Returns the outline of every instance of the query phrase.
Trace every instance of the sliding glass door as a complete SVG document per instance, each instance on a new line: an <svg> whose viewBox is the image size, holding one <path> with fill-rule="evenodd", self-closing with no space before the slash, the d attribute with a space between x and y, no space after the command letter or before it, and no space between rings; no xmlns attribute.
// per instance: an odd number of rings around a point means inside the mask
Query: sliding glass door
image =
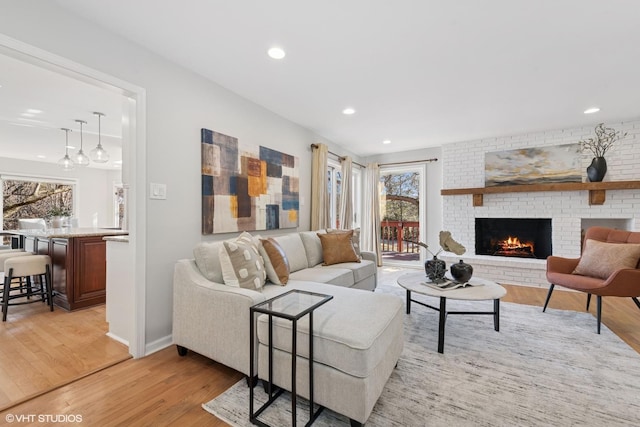
<svg viewBox="0 0 640 427"><path fill-rule="evenodd" d="M421 260L421 253L420 248L415 242L421 239L420 231L425 221L425 210L420 195L424 193L424 185L425 168L423 164L399 167L381 167L380 174L381 192L380 196L381 212L381 251L384 264L418 264Z"/></svg>

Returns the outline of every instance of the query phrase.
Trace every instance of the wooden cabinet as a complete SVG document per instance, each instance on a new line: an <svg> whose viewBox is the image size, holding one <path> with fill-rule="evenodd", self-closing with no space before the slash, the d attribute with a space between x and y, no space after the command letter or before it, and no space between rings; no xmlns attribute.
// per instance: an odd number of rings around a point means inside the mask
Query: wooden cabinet
<svg viewBox="0 0 640 427"><path fill-rule="evenodd" d="M55 304L69 310L73 310L104 303L106 299L106 243L101 236L37 239L38 254L47 254L51 257L53 266L52 273L54 289L58 293L54 298Z"/></svg>

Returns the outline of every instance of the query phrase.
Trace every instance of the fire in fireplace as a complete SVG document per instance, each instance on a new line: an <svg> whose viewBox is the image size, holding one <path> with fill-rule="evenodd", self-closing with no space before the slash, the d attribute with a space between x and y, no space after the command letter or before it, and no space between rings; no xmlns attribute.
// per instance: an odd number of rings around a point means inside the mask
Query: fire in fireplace
<svg viewBox="0 0 640 427"><path fill-rule="evenodd" d="M545 259L552 254L551 239L551 219L525 218L476 218L475 222L476 236L476 254L483 255Z"/></svg>

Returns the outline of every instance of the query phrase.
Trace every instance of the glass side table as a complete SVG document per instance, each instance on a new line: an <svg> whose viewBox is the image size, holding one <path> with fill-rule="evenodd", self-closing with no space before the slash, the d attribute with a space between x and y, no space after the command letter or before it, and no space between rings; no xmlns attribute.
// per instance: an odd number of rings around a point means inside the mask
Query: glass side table
<svg viewBox="0 0 640 427"><path fill-rule="evenodd" d="M313 375L313 311L333 298L334 296L298 290L292 290L285 293L250 307L250 379L255 378L254 365L255 344L254 340L255 332L255 313L268 314L268 332L269 338L268 353L269 357L268 370L268 400L254 413L254 388L250 386L250 423L261 426L268 426L256 418L281 395L284 390L280 387L276 392L273 382L273 316L286 319L292 322L292 345L291 384L292 426L296 426L296 403L297 399L296 388L297 333L297 321L306 315L309 315L309 398L310 420L306 425L310 425L319 415L323 409L322 405L314 414Z"/></svg>

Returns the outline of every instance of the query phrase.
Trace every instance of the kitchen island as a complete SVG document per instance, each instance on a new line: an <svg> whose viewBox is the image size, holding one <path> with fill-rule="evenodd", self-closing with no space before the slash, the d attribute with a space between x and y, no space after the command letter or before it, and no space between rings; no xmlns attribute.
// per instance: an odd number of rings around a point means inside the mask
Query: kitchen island
<svg viewBox="0 0 640 427"><path fill-rule="evenodd" d="M53 303L69 311L105 303L106 299L106 244L103 238L109 236L128 235L128 231L118 229L96 228L57 228L44 230L7 230L3 232L13 236L13 246L21 247L35 254L50 255L52 262L52 278L55 295Z"/></svg>

